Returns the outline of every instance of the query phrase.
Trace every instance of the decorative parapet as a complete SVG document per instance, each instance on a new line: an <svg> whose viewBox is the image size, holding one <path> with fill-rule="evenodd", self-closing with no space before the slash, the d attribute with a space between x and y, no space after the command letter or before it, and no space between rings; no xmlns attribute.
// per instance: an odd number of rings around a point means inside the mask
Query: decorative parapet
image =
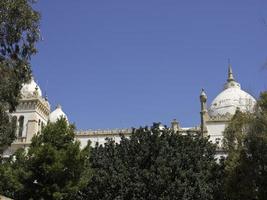
<svg viewBox="0 0 267 200"><path fill-rule="evenodd" d="M217 116L209 117L209 120L207 121L230 121L232 119L233 115L229 113L227 113L223 115L218 114Z"/></svg>
<svg viewBox="0 0 267 200"><path fill-rule="evenodd" d="M36 110L36 109L40 112L45 116L49 116L50 112L50 107L49 102L45 100L45 99L41 97L37 97L31 96L32 97L23 98L21 99L19 104L16 109L19 110Z"/></svg>
<svg viewBox="0 0 267 200"><path fill-rule="evenodd" d="M117 135L121 134L128 135L132 134L132 133L134 129L132 128L127 128L125 129L106 129L88 130L82 130L76 131L76 136L94 136L109 135L114 136L112 135ZM184 128L179 128L179 130L177 130L177 133L198 133L202 130L199 129L201 128L197 126L196 127Z"/></svg>
<svg viewBox="0 0 267 200"><path fill-rule="evenodd" d="M176 132L183 135L188 134L197 134L201 133L201 131L200 127L196 126L196 127L185 128L181 128Z"/></svg>
<svg viewBox="0 0 267 200"><path fill-rule="evenodd" d="M133 130L132 128L127 128L129 129L104 129L100 130L102 129L92 130L88 130L82 131L84 130L76 131L76 136L106 136L110 135L111 136L122 134L127 135L131 134Z"/></svg>

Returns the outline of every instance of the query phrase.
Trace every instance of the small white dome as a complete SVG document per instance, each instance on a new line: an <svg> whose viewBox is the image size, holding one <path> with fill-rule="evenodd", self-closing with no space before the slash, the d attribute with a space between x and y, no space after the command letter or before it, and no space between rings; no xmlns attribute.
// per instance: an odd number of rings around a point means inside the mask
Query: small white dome
<svg viewBox="0 0 267 200"><path fill-rule="evenodd" d="M253 112L256 102L256 101L251 95L246 92L242 90L240 84L238 83L234 80L231 67L229 67L229 70L228 79L224 89L212 102L208 112L211 117L228 114L234 115L236 111L237 107L238 108L243 112Z"/></svg>
<svg viewBox="0 0 267 200"><path fill-rule="evenodd" d="M62 108L59 104L54 111L49 115L49 118L50 122L55 123L57 120L61 118L61 117L66 119L68 121L67 115L62 111Z"/></svg>
<svg viewBox="0 0 267 200"><path fill-rule="evenodd" d="M22 85L22 87L21 91L22 97L28 97L36 95L38 96L42 96L42 92L40 88L34 80L33 77L30 82Z"/></svg>

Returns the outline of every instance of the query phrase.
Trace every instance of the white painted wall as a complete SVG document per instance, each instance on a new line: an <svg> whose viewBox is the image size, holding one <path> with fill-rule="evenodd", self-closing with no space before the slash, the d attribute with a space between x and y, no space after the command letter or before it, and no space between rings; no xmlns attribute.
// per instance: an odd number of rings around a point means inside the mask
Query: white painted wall
<svg viewBox="0 0 267 200"><path fill-rule="evenodd" d="M223 141L223 133L225 129L227 126L227 122L207 122L207 128L208 134L210 137L210 141L213 143L217 143L218 145L218 147L222 147Z"/></svg>

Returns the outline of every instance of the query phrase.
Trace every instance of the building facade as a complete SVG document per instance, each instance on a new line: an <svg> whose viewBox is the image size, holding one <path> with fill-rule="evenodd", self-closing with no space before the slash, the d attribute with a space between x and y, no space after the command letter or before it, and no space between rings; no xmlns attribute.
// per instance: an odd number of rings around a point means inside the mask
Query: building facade
<svg viewBox="0 0 267 200"><path fill-rule="evenodd" d="M238 108L242 112L253 112L255 107L256 101L250 94L241 89L241 85L234 78L231 65L228 66L228 77L223 90L211 103L210 106L207 106L207 96L203 88L200 95L200 124L193 127L187 128L180 127L179 123L175 119L171 123L171 128L178 134L184 134L193 133L200 134L204 137L209 136L211 141L218 145L218 155L223 154L220 150L222 146L223 137L223 133L229 122ZM62 107L58 105L55 110L51 112L49 101L43 96L40 88L32 78L30 83L23 85L21 92L22 98L15 112L10 115L15 117L17 121L17 138L5 152L4 155L8 156L13 153L16 149L29 147L32 137L40 132L45 125L50 122L53 123L57 121L61 116L68 120L67 115L63 112ZM104 144L106 138L111 138L118 142L120 141L120 134L124 134L128 138L133 130L130 129L115 129L111 130L94 130L76 131L76 139L80 141L82 148L86 146L89 139L94 147L97 141L100 144Z"/></svg>

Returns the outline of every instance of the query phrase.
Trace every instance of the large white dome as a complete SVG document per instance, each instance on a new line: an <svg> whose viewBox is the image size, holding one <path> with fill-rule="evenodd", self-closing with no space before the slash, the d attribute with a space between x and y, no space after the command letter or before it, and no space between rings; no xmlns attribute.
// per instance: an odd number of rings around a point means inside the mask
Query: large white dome
<svg viewBox="0 0 267 200"><path fill-rule="evenodd" d="M36 93L38 96L42 96L42 92L40 88L34 80L33 77L30 82L22 85L21 93L23 97L27 97L34 96Z"/></svg>
<svg viewBox="0 0 267 200"><path fill-rule="evenodd" d="M214 116L229 114L234 115L235 113L237 108L241 110L239 111L246 112L253 112L256 102L256 101L251 95L246 92L242 90L240 84L235 81L232 72L231 66L229 66L228 79L224 89L212 102L208 112L211 117L216 117Z"/></svg>
<svg viewBox="0 0 267 200"><path fill-rule="evenodd" d="M67 115L63 112L62 108L59 104L54 111L49 115L49 118L50 122L55 123L58 119L62 118L61 117L66 119L68 121Z"/></svg>

